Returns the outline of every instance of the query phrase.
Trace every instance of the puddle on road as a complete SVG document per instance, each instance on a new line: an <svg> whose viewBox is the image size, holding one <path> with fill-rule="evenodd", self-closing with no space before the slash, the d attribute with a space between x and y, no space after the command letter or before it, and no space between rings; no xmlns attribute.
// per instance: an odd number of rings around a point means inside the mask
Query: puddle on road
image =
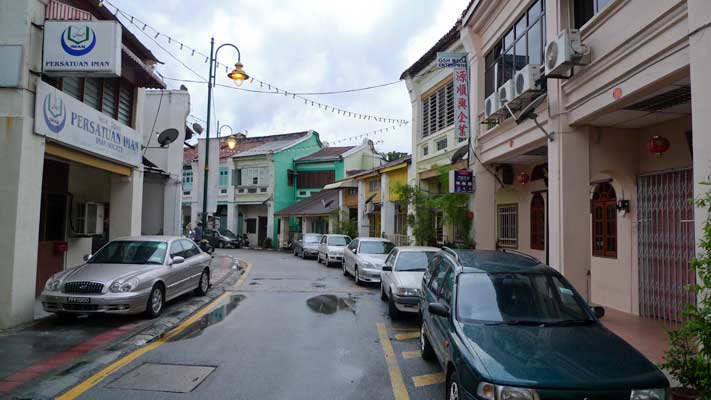
<svg viewBox="0 0 711 400"><path fill-rule="evenodd" d="M310 298L306 301L307 304L310 309L315 312L325 314L333 314L339 311L349 311L355 314L355 306L356 300L353 296L345 297L340 297L329 294L321 295Z"/></svg>
<svg viewBox="0 0 711 400"><path fill-rule="evenodd" d="M220 305L212 311L204 316L177 335L171 338L170 341L176 341L194 338L202 334L205 329L224 320L239 304L245 297L244 295L232 295L229 301Z"/></svg>

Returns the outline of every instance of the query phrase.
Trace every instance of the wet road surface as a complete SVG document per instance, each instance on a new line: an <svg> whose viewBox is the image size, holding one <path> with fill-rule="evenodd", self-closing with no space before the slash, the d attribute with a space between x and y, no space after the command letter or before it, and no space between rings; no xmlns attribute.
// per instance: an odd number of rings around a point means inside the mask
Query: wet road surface
<svg viewBox="0 0 711 400"><path fill-rule="evenodd" d="M176 398L235 399L444 399L444 386L439 366L422 360L419 356L419 320L407 317L393 323L387 315L387 305L380 300L379 286L356 286L351 277L344 277L340 267L328 268L311 260L302 260L287 253L246 250L223 250L228 254L252 264L252 268L239 288L234 289L216 308L167 342L133 360L82 394L80 399L172 399Z"/></svg>

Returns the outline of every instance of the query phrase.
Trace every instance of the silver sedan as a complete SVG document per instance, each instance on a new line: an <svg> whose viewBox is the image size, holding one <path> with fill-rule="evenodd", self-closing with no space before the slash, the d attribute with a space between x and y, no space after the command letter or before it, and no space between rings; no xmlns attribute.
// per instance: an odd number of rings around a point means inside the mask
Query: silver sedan
<svg viewBox="0 0 711 400"><path fill-rule="evenodd" d="M103 246L96 254L85 256L86 263L77 267L60 272L52 276L47 282L41 296L41 301L45 311L60 314L96 313L133 314L144 312L150 317L156 317L162 312L165 302L193 290L198 295L204 295L210 286L210 269L211 257L200 250L194 242L185 238L166 236L136 236L116 239Z"/></svg>

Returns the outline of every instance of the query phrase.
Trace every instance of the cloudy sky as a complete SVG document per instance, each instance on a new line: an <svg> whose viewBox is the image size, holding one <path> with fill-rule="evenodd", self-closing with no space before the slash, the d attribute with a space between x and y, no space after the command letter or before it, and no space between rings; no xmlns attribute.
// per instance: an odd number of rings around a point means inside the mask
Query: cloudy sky
<svg viewBox="0 0 711 400"><path fill-rule="evenodd" d="M218 44L228 42L236 44L240 50L245 70L252 76L289 92L314 92L350 89L396 81L404 70L415 61L450 29L466 5L468 0L235 0L166 0L156 1L134 0L110 0L111 4L147 23L150 37L143 34L140 27L132 26L125 17L121 20L165 63L157 68L164 77L191 80L205 79L209 72L204 60L178 44L177 40L208 54L210 37L214 36ZM348 118L282 95L253 93L217 86L214 91L216 115L221 124L228 124L236 131L247 131L249 137L314 129L323 139L331 142L393 125L374 121ZM404 81L390 86L356 93L311 96L307 98L340 108L369 115L411 120L410 104ZM377 147L383 151L396 150L410 152L411 126L407 125L388 132L370 136L375 141L383 140ZM200 118L206 118L206 84L184 82L191 94L192 114ZM169 43L167 37L161 36L155 41L197 72L199 76L188 70L151 40L155 35L150 26L175 39ZM231 66L236 60L236 51L226 47L219 52L219 61ZM218 83L230 84L222 68L218 73ZM245 89L267 90L254 82L242 85ZM167 80L169 88L178 88L182 82Z"/></svg>

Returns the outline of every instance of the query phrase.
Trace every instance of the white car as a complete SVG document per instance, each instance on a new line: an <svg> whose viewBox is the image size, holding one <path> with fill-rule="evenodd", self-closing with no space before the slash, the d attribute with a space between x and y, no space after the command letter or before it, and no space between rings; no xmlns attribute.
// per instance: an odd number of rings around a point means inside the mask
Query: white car
<svg viewBox="0 0 711 400"><path fill-rule="evenodd" d="M352 240L349 236L337 234L325 234L321 239L318 249L317 262L321 263L323 261L326 266L328 266L332 263L343 263L343 253L345 248Z"/></svg>
<svg viewBox="0 0 711 400"><path fill-rule="evenodd" d="M419 297L424 273L431 259L439 249L434 247L395 247L386 260L381 277L381 299L388 302L388 309L391 319L399 318L401 312L417 313L419 309Z"/></svg>
<svg viewBox="0 0 711 400"><path fill-rule="evenodd" d="M344 252L343 271L344 275L352 274L357 285L365 282L380 282L380 277L385 260L390 252L395 246L392 242L386 239L371 237L355 238L345 249Z"/></svg>

